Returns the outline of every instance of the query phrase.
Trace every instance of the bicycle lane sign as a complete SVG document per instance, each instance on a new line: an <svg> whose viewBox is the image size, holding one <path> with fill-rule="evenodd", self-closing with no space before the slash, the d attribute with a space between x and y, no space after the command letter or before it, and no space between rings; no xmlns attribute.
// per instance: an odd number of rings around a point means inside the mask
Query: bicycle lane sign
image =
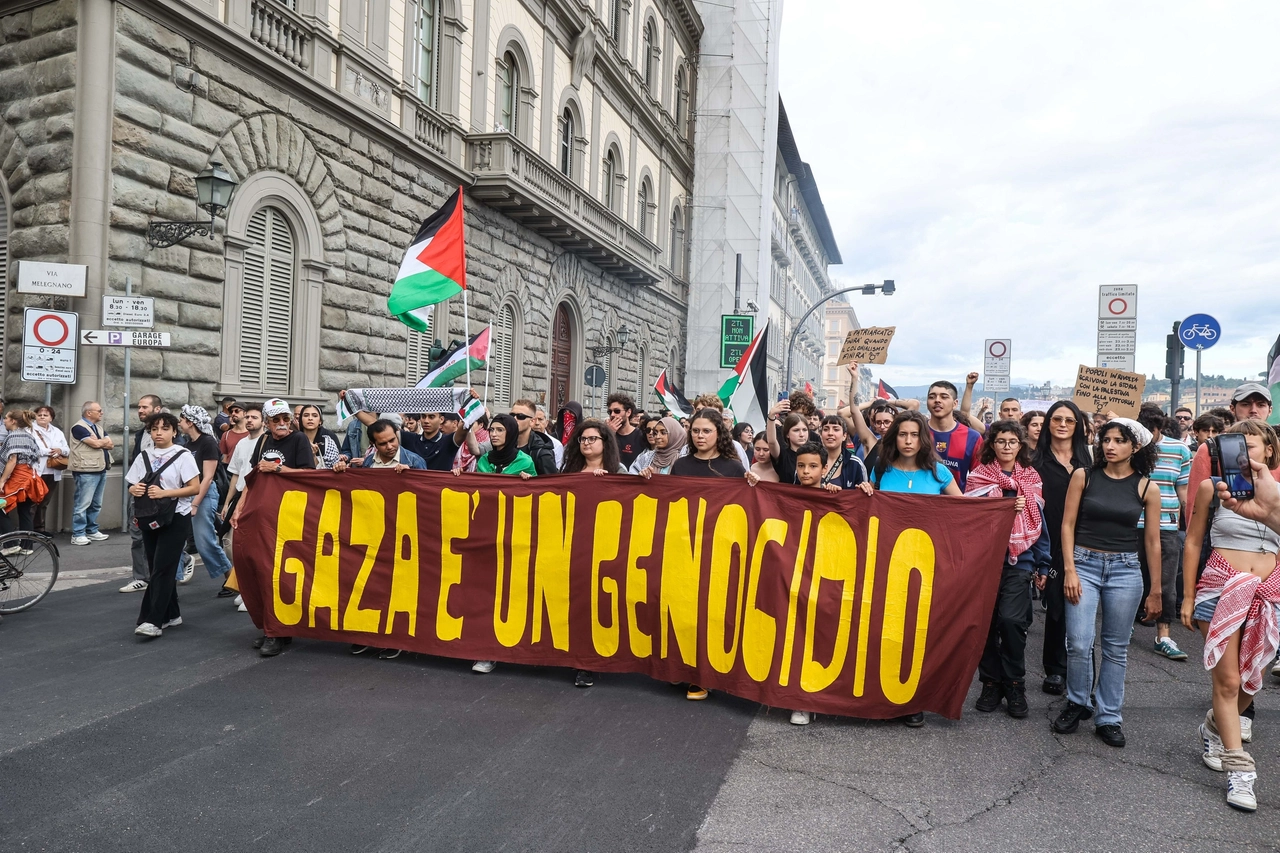
<svg viewBox="0 0 1280 853"><path fill-rule="evenodd" d="M1184 347L1195 350L1202 350L1211 347L1221 340L1222 333L1220 323L1213 317L1206 314L1193 314L1181 322L1179 329L1179 338Z"/></svg>

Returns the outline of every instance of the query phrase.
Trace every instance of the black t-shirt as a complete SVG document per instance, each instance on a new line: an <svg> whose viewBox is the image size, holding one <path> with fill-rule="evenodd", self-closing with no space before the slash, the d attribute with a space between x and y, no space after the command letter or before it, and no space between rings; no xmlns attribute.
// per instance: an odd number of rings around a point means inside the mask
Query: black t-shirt
<svg viewBox="0 0 1280 853"><path fill-rule="evenodd" d="M275 439L273 435L268 434L255 448L250 461L251 466L256 466L263 459L281 462L286 468L297 469L315 469L315 459L310 442L304 434L295 431L282 440Z"/></svg>
<svg viewBox="0 0 1280 853"><path fill-rule="evenodd" d="M211 436L201 433L199 437L188 445L189 451L193 454L203 481L205 471L204 466L205 461L220 461L221 455L218 441Z"/></svg>
<svg viewBox="0 0 1280 853"><path fill-rule="evenodd" d="M709 460L699 459L691 454L677 459L669 472L673 475L704 477L743 478L746 471L737 458L730 458L719 456Z"/></svg>
<svg viewBox="0 0 1280 853"><path fill-rule="evenodd" d="M780 483L793 484L797 483L796 472L796 453L784 439L780 447L779 455L771 460Z"/></svg>
<svg viewBox="0 0 1280 853"><path fill-rule="evenodd" d="M451 471L458 448L452 436L439 431L433 439L427 439L417 434L401 431L401 446L417 454L423 458L428 470Z"/></svg>
<svg viewBox="0 0 1280 853"><path fill-rule="evenodd" d="M634 427L629 434L624 436L620 433L615 433L621 461L624 467L629 468L641 452L650 449L648 443L640 429Z"/></svg>

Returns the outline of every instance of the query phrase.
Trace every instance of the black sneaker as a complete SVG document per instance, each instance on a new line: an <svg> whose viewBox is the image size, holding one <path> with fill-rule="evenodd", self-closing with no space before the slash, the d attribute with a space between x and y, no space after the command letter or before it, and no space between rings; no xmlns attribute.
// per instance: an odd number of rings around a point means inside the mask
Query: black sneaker
<svg viewBox="0 0 1280 853"><path fill-rule="evenodd" d="M1119 724L1108 724L1106 725L1100 725L1095 728L1095 732L1096 736L1109 746L1119 748L1124 748L1126 741Z"/></svg>
<svg viewBox="0 0 1280 853"><path fill-rule="evenodd" d="M1006 703L1006 710L1009 716L1020 719L1028 716L1029 709L1025 694L1025 684L1021 682L1009 682L1004 688Z"/></svg>
<svg viewBox="0 0 1280 853"><path fill-rule="evenodd" d="M378 655L378 659L383 660L392 660L397 658L402 654L402 650L398 649L389 649L391 648L380 651Z"/></svg>
<svg viewBox="0 0 1280 853"><path fill-rule="evenodd" d="M267 639L265 635L262 635L255 639L252 645L253 649L261 649L263 646L266 639Z"/></svg>
<svg viewBox="0 0 1280 853"><path fill-rule="evenodd" d="M215 597L222 598L233 597L239 594L234 590L229 588L224 585L219 590Z"/></svg>
<svg viewBox="0 0 1280 853"><path fill-rule="evenodd" d="M1093 712L1088 706L1081 705L1068 700L1067 704L1052 725L1053 731L1062 734L1074 733L1077 729L1080 721L1090 719Z"/></svg>
<svg viewBox="0 0 1280 853"><path fill-rule="evenodd" d="M283 650L285 646L291 642L291 638L271 637L266 637L259 650L261 656L267 657L279 655Z"/></svg>
<svg viewBox="0 0 1280 853"><path fill-rule="evenodd" d="M1005 695L1004 686L995 682L984 682L981 694L975 704L976 710L987 713L992 712L999 708Z"/></svg>
<svg viewBox="0 0 1280 853"><path fill-rule="evenodd" d="M1042 682L1042 692L1052 695L1063 695L1065 692L1065 678L1061 675L1047 675Z"/></svg>
<svg viewBox="0 0 1280 853"><path fill-rule="evenodd" d="M577 670L575 675L574 686L580 688L588 688L594 685L594 673L586 670Z"/></svg>
<svg viewBox="0 0 1280 853"><path fill-rule="evenodd" d="M923 727L924 723L924 712L919 712L898 718L905 726L913 728Z"/></svg>

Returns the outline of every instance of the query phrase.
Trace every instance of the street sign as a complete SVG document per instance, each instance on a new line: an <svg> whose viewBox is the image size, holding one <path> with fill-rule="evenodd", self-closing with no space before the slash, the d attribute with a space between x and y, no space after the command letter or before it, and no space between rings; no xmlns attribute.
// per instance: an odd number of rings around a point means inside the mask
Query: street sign
<svg viewBox="0 0 1280 853"><path fill-rule="evenodd" d="M23 355L21 371L21 378L25 381L67 384L74 384L77 379L77 340L78 314L74 312L64 312L33 308L25 308L24 314Z"/></svg>
<svg viewBox="0 0 1280 853"><path fill-rule="evenodd" d="M1137 285L1104 285L1100 287L1099 308L1099 319L1131 318L1136 319L1137 301Z"/></svg>
<svg viewBox="0 0 1280 853"><path fill-rule="evenodd" d="M1104 318L1100 317L1098 323L1098 331L1136 331L1137 327L1137 323L1136 318Z"/></svg>
<svg viewBox="0 0 1280 853"><path fill-rule="evenodd" d="M1131 373L1136 371L1134 369L1136 361L1135 353L1126 353L1122 354L1099 354L1097 367L1114 369L1126 371Z"/></svg>
<svg viewBox="0 0 1280 853"><path fill-rule="evenodd" d="M19 293L73 297L85 297L87 274L87 265L56 263L24 260L18 262L17 279L17 289Z"/></svg>
<svg viewBox="0 0 1280 853"><path fill-rule="evenodd" d="M1136 349L1136 331L1098 331L1098 337L1097 350L1100 355L1107 354L1133 354Z"/></svg>
<svg viewBox="0 0 1280 853"><path fill-rule="evenodd" d="M595 388L604 386L606 379L606 373L603 368L598 365L591 365L585 370L584 381L587 386Z"/></svg>
<svg viewBox="0 0 1280 853"><path fill-rule="evenodd" d="M1010 377L1007 375L992 375L988 374L984 378L983 388L985 393L1007 393L1010 388Z"/></svg>
<svg viewBox="0 0 1280 853"><path fill-rule="evenodd" d="M1011 366L1011 340L1005 339L989 339L985 341L984 358L984 375L989 376L1009 376ZM984 379L984 387L986 387L986 379Z"/></svg>
<svg viewBox="0 0 1280 853"><path fill-rule="evenodd" d="M102 346L147 347L171 347L171 333L156 332L139 330L120 331L112 330L84 330L80 335L80 342L87 345Z"/></svg>
<svg viewBox="0 0 1280 853"><path fill-rule="evenodd" d="M721 321L720 368L734 368L749 346L753 337L754 325L754 315L722 315Z"/></svg>
<svg viewBox="0 0 1280 853"><path fill-rule="evenodd" d="M1206 314L1193 314L1183 321L1179 328L1179 338L1184 347L1191 349L1207 349L1217 343L1221 338L1221 326L1215 318Z"/></svg>
<svg viewBox="0 0 1280 853"><path fill-rule="evenodd" d="M107 326L149 329L154 326L154 299L150 297L141 297L108 295L103 297L102 323Z"/></svg>

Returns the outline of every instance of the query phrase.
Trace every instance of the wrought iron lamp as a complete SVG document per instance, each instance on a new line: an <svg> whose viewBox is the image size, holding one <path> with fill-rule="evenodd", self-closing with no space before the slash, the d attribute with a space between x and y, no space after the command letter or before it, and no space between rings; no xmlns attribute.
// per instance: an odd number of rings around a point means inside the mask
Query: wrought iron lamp
<svg viewBox="0 0 1280 853"><path fill-rule="evenodd" d="M599 347L592 350L593 357L597 359L601 359L609 354L623 350L628 344L630 339L631 331L623 324L617 330L615 335L616 345Z"/></svg>
<svg viewBox="0 0 1280 853"><path fill-rule="evenodd" d="M148 226L147 241L154 248L172 246L194 235L213 237L215 218L225 213L238 182L216 161L212 161L209 166L196 176L197 206L209 214L209 221L152 221Z"/></svg>

